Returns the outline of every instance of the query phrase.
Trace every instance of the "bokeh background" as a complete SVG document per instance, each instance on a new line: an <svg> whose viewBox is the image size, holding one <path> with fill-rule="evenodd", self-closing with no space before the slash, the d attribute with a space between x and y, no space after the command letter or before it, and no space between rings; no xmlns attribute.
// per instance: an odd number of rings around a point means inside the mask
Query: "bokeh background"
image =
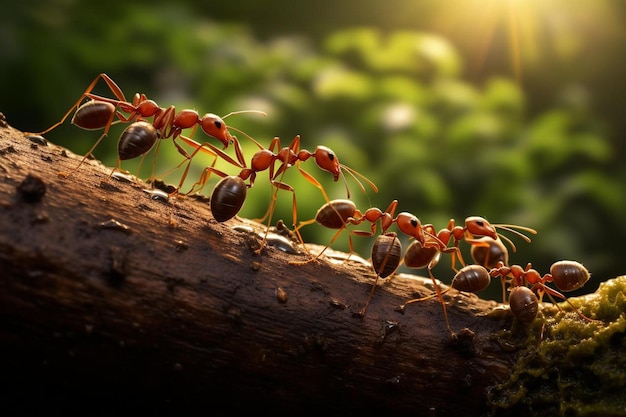
<svg viewBox="0 0 626 417"><path fill-rule="evenodd" d="M301 147L313 151L318 144L333 148L342 163L366 175L379 186L379 192L363 191L348 177L352 198L361 210L374 206L384 210L392 199L399 199L398 211L409 211L440 229L453 217L459 225L467 215L481 215L495 223L519 224L539 230L530 245L512 236L518 247L510 262L525 265L530 261L543 274L556 260L571 259L584 263L592 273L592 280L579 293L594 291L598 283L626 272L623 241L626 234L626 176L624 138L626 127L623 104L626 86L621 80L626 72L626 2L602 0L575 2L564 0L484 0L288 1L284 0L211 2L188 0L173 2L111 0L105 3L70 0L36 0L4 4L0 16L0 109L14 128L38 133L59 120L101 71L112 77L130 100L135 92L144 92L164 107L190 108L222 115L251 108L267 112L267 117L251 114L232 115L225 121L266 145L277 135L286 147L297 133L302 137ZM282 179L296 189L298 220L310 219L324 202L320 192L292 169ZM84 155L100 133L79 130L68 122L46 135L47 139ZM240 214L253 218L264 215L271 193L266 174L261 173ZM182 170L171 171L182 159L169 140L160 147L156 172L175 184ZM116 125L94 154L106 164L115 165L117 138L125 126ZM319 180L332 198L346 197L346 189L308 161L301 166ZM307 240L325 245L334 233L314 224L301 229ZM291 194L280 191L275 218L291 223ZM190 187L211 159L199 156L185 185ZM373 238L354 237L355 250L367 259ZM434 274L447 283L453 274L445 257ZM237 133L248 157L256 150L243 134ZM334 243L333 248L347 250L346 234ZM123 169L138 170L138 161L125 161ZM219 168L235 176L237 168L217 163ZM139 174L146 177L152 164L150 156ZM213 176L202 192L209 195L217 176ZM197 131L195 140L211 140ZM493 298L499 298L499 285L494 285ZM95 92L111 96L102 85Z"/></svg>

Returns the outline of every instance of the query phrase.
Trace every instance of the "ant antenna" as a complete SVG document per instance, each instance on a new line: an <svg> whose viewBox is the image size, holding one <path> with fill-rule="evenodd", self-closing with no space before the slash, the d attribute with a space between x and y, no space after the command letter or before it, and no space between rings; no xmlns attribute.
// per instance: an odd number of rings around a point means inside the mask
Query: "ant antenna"
<svg viewBox="0 0 626 417"><path fill-rule="evenodd" d="M245 114L252 113L261 115L265 117L267 116L267 113L263 111L259 110L240 110L238 111L233 111L222 117L222 119L225 119L233 115L241 114Z"/></svg>
<svg viewBox="0 0 626 417"><path fill-rule="evenodd" d="M506 224L493 224L493 226L499 229L507 231L514 234L519 237L522 238L525 242L530 243L531 239L519 230L532 234L537 234L536 230L528 227L516 225ZM512 240L506 236L501 234L497 234L509 244L514 253L516 251L516 247Z"/></svg>
<svg viewBox="0 0 626 417"><path fill-rule="evenodd" d="M374 192L378 192L378 187L370 180L365 176L357 171L345 165L341 164L340 166L348 172L357 183L361 189L363 193L366 193L365 188L359 178L366 182L370 186ZM350 193L346 178L342 169L341 175L345 184L347 193L347 198L350 199Z"/></svg>
<svg viewBox="0 0 626 417"><path fill-rule="evenodd" d="M223 120L233 115L253 113L254 114L258 114L265 117L268 116L266 112L259 110L242 110L238 111L233 111L222 117ZM265 149L260 143L245 132L241 130L231 126L227 126L229 130L233 130L243 135L248 139L254 143L259 149Z"/></svg>

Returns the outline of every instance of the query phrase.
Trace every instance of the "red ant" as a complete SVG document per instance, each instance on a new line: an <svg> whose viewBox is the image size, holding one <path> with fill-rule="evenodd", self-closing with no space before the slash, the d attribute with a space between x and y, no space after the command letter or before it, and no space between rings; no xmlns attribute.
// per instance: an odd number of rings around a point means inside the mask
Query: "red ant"
<svg viewBox="0 0 626 417"><path fill-rule="evenodd" d="M441 253L452 253L452 268L459 277L459 279L470 280L471 274L475 275L475 279L479 280L479 286L485 283L484 276L473 268L458 271L455 266L457 255L461 264L466 267L459 246L459 241L465 240L476 246L489 246L481 238L488 238L501 243L500 235L509 243L515 251L515 246L511 240L497 232L497 228L514 233L529 242L530 238L517 230L522 230L532 233L537 233L534 229L514 225L502 224L492 224L482 217L476 216L470 216L465 219L464 226L455 226L455 222L452 218L446 227L435 233L434 226L430 224L424 225L427 235L436 237L436 239L428 239L425 244L416 240L407 248L404 258L404 264L409 268L420 269L426 267L435 289L437 297L442 305L446 326L450 333L454 334L450 327L445 304L442 293L436 280L432 273L432 269L438 264ZM408 304L421 301L431 297L421 297L406 302L398 308L402 312ZM453 240L453 246L448 246L451 240ZM458 280L455 285L460 285ZM464 273L459 275L460 271Z"/></svg>
<svg viewBox="0 0 626 417"><path fill-rule="evenodd" d="M307 263L320 257L323 253L349 225L358 225L366 221L371 222L371 230L349 230L349 237L350 254L353 254L352 235L365 236L372 236L376 234L377 225L380 221L381 232L373 244L371 255L372 266L377 275L365 306L359 311L358 316L364 316L371 301L379 279L393 275L401 263L402 257L402 245L395 232L388 232L389 228L395 223L400 231L424 245L428 242L439 241L437 237L424 230L419 219L411 213L403 212L393 217L398 204L398 200L393 200L384 212L376 207L369 208L364 212L359 211L353 201L340 199L328 202L318 210L315 218L301 223L298 228L316 222L323 226L337 231L328 244L316 257L302 263ZM443 246L442 242L436 243Z"/></svg>
<svg viewBox="0 0 626 417"><path fill-rule="evenodd" d="M371 231L353 230L349 231L349 243L350 255L354 252L351 235L368 236L373 236L376 232L376 222L380 220L383 235L391 225L396 222L403 232L411 237L413 233L419 233L417 228L411 224L411 220L414 216L409 213L401 213L394 220L393 215L397 207L398 201L394 199L385 212L375 207L370 208L363 213L357 209L356 205L351 200L345 199L338 199L329 201L320 208L313 219L301 222L296 229L297 230L314 222L316 222L324 227L338 230L329 242L324 248L314 259L319 258L329 246L330 247L349 224L358 225L368 220L371 224ZM418 223L420 221L415 218Z"/></svg>
<svg viewBox="0 0 626 417"><path fill-rule="evenodd" d="M371 223L371 231L356 230L349 233L364 236L373 236L376 232L376 224L380 219L381 225L381 233L376 239L372 247L371 256L372 266L377 275L367 301L365 305L357 315L364 316L373 297L374 291L380 278L385 278L394 274L402 262L402 245L395 232L387 232L388 228L395 222L400 231L425 247L431 245L444 245L439 239L422 226L421 221L411 213L402 212L393 218L398 202L394 199L384 212L377 208L370 208L360 217L349 219L348 223L357 225L366 220Z"/></svg>
<svg viewBox="0 0 626 417"><path fill-rule="evenodd" d="M103 133L83 158L75 170L90 156L98 145L107 135L112 125L121 122L130 124L121 135L118 144L118 161L112 173L118 168L122 160L131 159L145 154L153 147L157 140L171 138L178 152L186 158L189 158L188 154L176 141L184 129L193 128L190 138L199 124L206 134L219 140L227 148L229 144L234 144L237 157L240 162L244 159L240 144L235 136L231 135L223 119L231 115L246 112L265 113L258 111L248 111L234 112L222 117L209 113L201 117L195 110L185 109L177 113L174 106L163 108L144 94L136 93L132 102L128 102L119 86L106 73L101 73L91 83L76 102L58 122L37 135L42 135L51 131L63 123L76 108L71 123L85 130L105 129ZM100 80L104 81L116 99L93 94L92 91ZM152 123L145 122L146 118L153 118ZM68 176L68 173L60 173L61 176Z"/></svg>
<svg viewBox="0 0 626 417"><path fill-rule="evenodd" d="M505 236L495 231L498 229L508 231L520 237L528 243L532 240L529 237L520 232L520 230L531 234L537 234L536 230L523 226L507 224L490 224L485 218L478 216L471 216L466 218L464 226L455 226L455 220L451 219L446 227L435 234L441 241L448 243L452 238L454 241L454 247L458 247L459 242L463 239L467 242L471 244L474 252L473 256L484 257L482 265L493 262L492 257L504 256L501 252L505 252L508 260L508 252L501 240L502 237L511 247L515 253L516 247L512 240ZM462 265L465 265L461 252L457 251L458 257ZM425 226L429 231L434 231L434 227L430 224ZM455 253L453 253L452 268L455 269ZM480 253L488 248L490 250L486 255ZM492 240L495 248L492 249Z"/></svg>
<svg viewBox="0 0 626 417"><path fill-rule="evenodd" d="M270 183L275 187L271 203L261 221L268 219L268 228L270 223L275 206L278 190L282 189L292 193L292 207L293 225L297 223L297 209L295 189L282 181L282 177L288 168L295 166L304 178L320 190L325 200L329 201L328 195L319 181L305 170L300 167L300 163L313 158L319 168L332 174L335 182L341 176L344 181L349 199L350 192L343 171L347 171L357 182L365 193L365 189L359 178L365 181L376 193L378 189L375 184L358 172L340 163L336 155L330 148L323 146L317 146L314 152L300 148L300 136L296 135L288 147L281 147L279 138L275 137L271 142L269 148L262 148L252 156L249 169L242 160L243 166L238 176L231 176L211 166L204 169L199 180L194 184L187 194L202 190L212 172L223 178L215 186L211 195L211 209L216 220L222 222L230 219L238 213L246 199L247 189L253 186L258 172L268 170ZM182 139L196 149L191 158L198 152L207 150L236 165L234 161L210 143L201 144L186 138ZM302 243L303 241L297 227L295 232ZM282 163L276 168L276 162ZM244 182L249 179L248 185Z"/></svg>
<svg viewBox="0 0 626 417"><path fill-rule="evenodd" d="M554 282L558 289L565 292L575 290L583 286L589 280L590 275L587 269L581 263L574 261L559 261L552 264L550 268L550 272L542 276L539 272L532 268L531 262L524 268L519 265L505 266L502 262L489 272L490 276L505 279L508 277L512 278L510 284L514 287L522 287L526 285L532 285L531 292L539 294L539 302L546 293L553 303L560 309L553 297L557 297L565 301L571 306L581 319L591 322L597 322L597 320L590 319L583 314L560 292L547 286L546 283ZM517 318L518 314L515 310L512 304L532 303L532 297L529 296L527 291L518 291L518 296L520 301L513 299L513 288L508 300L512 310ZM530 313L527 313L526 319L530 322Z"/></svg>
<svg viewBox="0 0 626 417"><path fill-rule="evenodd" d="M483 266L478 264L472 264L464 267L455 274L450 287L442 291L442 295L452 288L462 292L466 292L475 293L486 289L490 284L492 276L488 270ZM539 300L533 291L527 287L523 286L513 286L510 291L510 307L511 311L517 319L524 323L529 323L533 321L537 314ZM435 295L430 295L416 300L421 301L432 298Z"/></svg>

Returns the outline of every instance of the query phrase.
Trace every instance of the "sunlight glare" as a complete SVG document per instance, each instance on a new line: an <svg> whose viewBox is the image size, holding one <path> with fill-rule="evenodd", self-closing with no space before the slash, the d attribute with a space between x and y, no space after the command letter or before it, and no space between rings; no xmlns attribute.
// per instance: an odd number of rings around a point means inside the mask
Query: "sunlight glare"
<svg viewBox="0 0 626 417"><path fill-rule="evenodd" d="M545 59L556 60L565 64L580 53L583 42L592 42L597 39L623 32L611 8L606 1L600 0L592 2L574 3L567 0L468 0L463 2L453 1L442 1L430 28L436 32L451 33L470 51L470 70L477 75L483 72L488 66L499 65L512 72L517 81L521 83L523 79L523 69L537 66Z"/></svg>

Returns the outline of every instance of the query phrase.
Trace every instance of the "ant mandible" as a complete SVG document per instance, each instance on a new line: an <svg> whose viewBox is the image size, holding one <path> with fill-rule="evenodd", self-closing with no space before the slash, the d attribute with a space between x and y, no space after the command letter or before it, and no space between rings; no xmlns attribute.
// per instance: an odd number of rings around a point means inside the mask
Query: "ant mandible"
<svg viewBox="0 0 626 417"><path fill-rule="evenodd" d="M539 272L532 268L531 262L524 268L519 265L506 266L501 262L497 267L490 270L489 274L493 277L501 277L504 281L507 277L511 277L511 284L513 288L531 285L531 292L539 294L539 302L545 293L546 293L553 303L560 309L554 298L555 297L562 299L570 305L581 319L590 322L600 322L587 317L582 313L560 292L547 286L546 283L554 282L558 289L565 292L576 290L581 287L589 280L590 276L589 272L580 262L564 260L553 263L550 268L550 273L547 273L542 276ZM521 300L525 300L525 302L532 302L531 298L525 290L522 295L516 296ZM509 303L513 312L513 290L509 298ZM519 304L522 302L515 299L515 304ZM530 319L530 313L527 313L526 319Z"/></svg>
<svg viewBox="0 0 626 417"><path fill-rule="evenodd" d="M203 188L212 172L222 178L213 189L211 196L211 209L216 220L222 222L229 220L239 212L245 201L247 194L247 189L253 186L258 172L269 170L269 181L275 189L269 207L260 221L268 220L268 230L271 222L276 202L278 189L292 192L292 216L294 226L297 221L297 205L295 191L292 186L283 182L282 178L288 168L295 166L303 177L310 183L320 190L325 200L329 201L328 195L320 182L312 175L300 167L300 163L312 158L321 170L331 173L335 182L342 176L345 184L348 197L350 193L344 173L344 169L354 178L364 193L365 189L359 178L366 182L376 193L378 189L374 183L361 174L345 165L341 164L335 153L330 148L323 146L317 146L314 152L300 148L300 135L296 135L289 146L281 148L280 139L276 136L271 142L269 148L262 148L253 155L251 159L250 167L246 166L244 160L240 173L236 176L229 175L211 166L205 167L199 180L195 183L187 194L199 191ZM183 137L185 142L196 149L192 157L198 152L207 150L216 154L232 164L238 165L220 150L210 143L201 144ZM296 227L296 233L301 243L304 241ZM277 169L276 162L281 162Z"/></svg>
<svg viewBox="0 0 626 417"><path fill-rule="evenodd" d="M153 147L157 140L171 138L178 152L186 158L190 158L188 154L176 141L184 129L193 128L192 137L198 125L208 135L220 141L226 150L229 144L234 144L238 161L243 161L243 153L236 137L231 135L223 119L234 114L253 112L265 115L262 111L250 110L233 112L223 117L208 113L201 117L195 110L185 109L177 113L174 106L163 108L144 94L136 93L132 102L128 102L121 88L105 73L101 73L91 83L76 102L59 121L36 135L42 135L51 131L63 123L76 108L71 123L85 130L95 130L104 129L103 133L89 150L74 170L78 169L107 135L113 123L132 123L123 131L118 143L118 158L116 166L111 174L120 166L122 160L131 159L145 154ZM110 98L91 93L100 80L104 81L115 98ZM61 176L67 177L69 173L60 173ZM146 122L151 117L152 123Z"/></svg>

